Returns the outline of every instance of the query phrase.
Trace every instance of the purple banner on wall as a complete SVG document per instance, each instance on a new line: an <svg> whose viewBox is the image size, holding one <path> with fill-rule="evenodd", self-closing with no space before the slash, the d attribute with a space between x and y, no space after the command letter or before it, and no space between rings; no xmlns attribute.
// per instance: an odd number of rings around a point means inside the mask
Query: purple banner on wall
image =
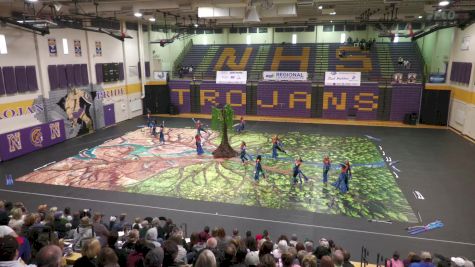
<svg viewBox="0 0 475 267"><path fill-rule="evenodd" d="M178 80L173 80L169 82L170 94L170 100L171 104L172 104L178 108L178 112L183 113L188 113L191 111L190 94L190 81Z"/></svg>
<svg viewBox="0 0 475 267"><path fill-rule="evenodd" d="M233 109L236 115L244 115L246 112L246 84L217 84L213 81L204 81L200 86L199 92L200 94L200 99L201 113L210 114L213 106L229 104Z"/></svg>
<svg viewBox="0 0 475 267"><path fill-rule="evenodd" d="M323 103L319 104L323 106L323 110L322 117L332 119L346 119L350 116L356 116L356 119L367 120L373 120L377 119L377 116L379 93L378 83L367 83L360 86L324 86Z"/></svg>
<svg viewBox="0 0 475 267"><path fill-rule="evenodd" d="M310 117L312 103L311 102L311 97L312 87L310 82L259 82L257 89L257 115L291 117Z"/></svg>
<svg viewBox="0 0 475 267"><path fill-rule="evenodd" d="M422 89L422 84L414 84L412 85L394 85L392 89L391 111L390 116L390 120L395 121L403 121L405 114L410 113L419 113L421 97Z"/></svg>
<svg viewBox="0 0 475 267"><path fill-rule="evenodd" d="M0 157L2 161L7 160L41 149L61 142L66 139L64 124L63 120L59 120L48 123L22 129L0 135Z"/></svg>

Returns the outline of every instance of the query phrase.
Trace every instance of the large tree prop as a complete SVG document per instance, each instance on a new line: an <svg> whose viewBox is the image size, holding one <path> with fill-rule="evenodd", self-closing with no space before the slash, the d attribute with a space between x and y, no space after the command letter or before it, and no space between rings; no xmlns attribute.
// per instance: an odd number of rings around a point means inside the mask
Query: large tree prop
<svg viewBox="0 0 475 267"><path fill-rule="evenodd" d="M230 146L228 136L228 128L232 130L233 124L234 112L232 108L227 104L223 109L213 107L212 112L212 117L211 128L216 131L221 131L221 142L217 149L212 152L214 158L231 158L236 156L239 154Z"/></svg>

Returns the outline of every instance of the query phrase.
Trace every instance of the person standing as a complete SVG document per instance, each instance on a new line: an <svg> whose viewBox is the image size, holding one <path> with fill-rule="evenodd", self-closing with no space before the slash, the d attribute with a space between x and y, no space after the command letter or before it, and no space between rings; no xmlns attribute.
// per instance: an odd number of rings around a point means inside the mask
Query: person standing
<svg viewBox="0 0 475 267"><path fill-rule="evenodd" d="M261 172L265 180L266 176L264 172L261 164L261 159L262 159L261 155L258 155L256 159L255 169L255 173L254 178L257 183L259 180L259 179Z"/></svg>
<svg viewBox="0 0 475 267"><path fill-rule="evenodd" d="M348 182L347 173L347 166L344 164L340 164L341 168L341 171L338 179L335 183L331 184L341 191L341 193L347 193L348 191L348 187L347 180Z"/></svg>
<svg viewBox="0 0 475 267"><path fill-rule="evenodd" d="M243 140L240 147L240 158L242 162L243 165L247 160L252 160L251 156L248 154L247 153L247 147L245 142ZM247 157L248 155L249 159Z"/></svg>
<svg viewBox="0 0 475 267"><path fill-rule="evenodd" d="M195 139L196 145L197 155L202 155L204 153L201 143L201 136L199 133L195 135Z"/></svg>
<svg viewBox="0 0 475 267"><path fill-rule="evenodd" d="M159 141L161 144L165 144L164 133L164 122L163 120L161 126L160 124L159 133Z"/></svg>
<svg viewBox="0 0 475 267"><path fill-rule="evenodd" d="M294 164L293 171L293 184L296 184L297 182L297 175L299 178L300 184L302 184L302 176L303 176L306 183L308 181L308 179L303 173L300 169L300 167L302 163L303 162L301 158L299 157L300 158L296 159Z"/></svg>
<svg viewBox="0 0 475 267"><path fill-rule="evenodd" d="M328 173L331 168L331 160L330 160L328 155L325 155L323 161L323 183L326 184L328 180Z"/></svg>

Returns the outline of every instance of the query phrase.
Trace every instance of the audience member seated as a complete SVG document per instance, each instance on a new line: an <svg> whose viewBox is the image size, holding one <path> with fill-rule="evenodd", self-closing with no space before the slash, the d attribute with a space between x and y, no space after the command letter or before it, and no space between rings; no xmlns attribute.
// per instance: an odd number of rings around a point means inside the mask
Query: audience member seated
<svg viewBox="0 0 475 267"><path fill-rule="evenodd" d="M298 267L317 267L317 261L319 267L354 267L350 260L350 253L332 241L322 238L316 243L310 240L301 243L295 234L290 239L285 235L280 235L273 243L266 229L262 234L253 235L249 230L241 237L238 229L233 229L232 235L227 235L223 227L217 227L209 234L209 227L205 227L202 232L193 232L187 244L182 230L176 226L170 218L156 217L135 220L134 226L125 223L125 215L116 223L111 216L111 225L104 225L100 218L104 216L100 213L93 214L94 224L90 222L91 211L78 212L78 225L70 231L69 235L74 237L72 244L80 244L81 256L77 261L75 254L70 254L70 248L65 248L62 242L56 238L64 231L58 229L71 227L76 213L72 214L70 210L63 212L54 207L49 209L46 205L40 205L35 213L29 213L20 203L10 204L0 202L0 267L10 267L27 266L26 264L35 263L40 267L57 267L65 265L66 259L61 256L66 253L68 263L74 262L73 266L126 267L196 266L201 267L255 267L259 266ZM392 257L385 262L385 267L435 267L474 267L472 262L460 257L447 258L436 254L434 260L430 252L409 253L408 258L401 262L399 253L395 252ZM121 245L124 240L114 228L125 230L125 243ZM166 220L165 226L161 227L161 222ZM13 229L7 225L12 222ZM101 239L107 241L102 244ZM98 238L94 237L96 231ZM160 232L162 237L157 237Z"/></svg>
<svg viewBox="0 0 475 267"><path fill-rule="evenodd" d="M401 65L399 66L403 65L404 61L403 57L399 57L398 60L398 65Z"/></svg>
<svg viewBox="0 0 475 267"><path fill-rule="evenodd" d="M97 265L97 257L99 254L101 250L101 246L99 241L95 238L88 238L90 239L84 241L81 249L81 253L82 257L77 260L74 264L73 267L96 267Z"/></svg>
<svg viewBox="0 0 475 267"><path fill-rule="evenodd" d="M59 267L63 266L63 252L60 247L59 247L55 245L48 245L44 247L40 249L40 250L36 256L36 266L39 267Z"/></svg>

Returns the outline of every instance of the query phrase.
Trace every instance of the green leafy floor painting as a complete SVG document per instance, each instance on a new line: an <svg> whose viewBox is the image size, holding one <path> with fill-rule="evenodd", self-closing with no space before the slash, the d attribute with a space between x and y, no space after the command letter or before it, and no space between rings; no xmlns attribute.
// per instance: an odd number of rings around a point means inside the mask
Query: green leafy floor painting
<svg viewBox="0 0 475 267"><path fill-rule="evenodd" d="M323 136L316 134L303 134L295 132L280 136L288 154L280 153L278 160L271 159L271 133L246 132L230 136L230 143L237 149L243 139L247 143L248 151L254 158L258 154L263 155L263 165L268 178L255 183L253 179L254 171L254 162L242 165L238 159L228 160L216 160L170 169L126 189L131 192L206 201L219 202L280 209L291 209L330 214L339 214L353 217L410 222L417 222L415 215L382 158L377 146L365 137L341 137ZM331 185L339 176L338 164L346 159L350 159L353 166L353 178L350 182L350 192L343 195ZM305 160L301 170L310 178L309 182L293 186L291 182L291 170L294 159L300 156ZM322 183L322 159L327 153L332 160L333 166L327 186ZM212 141L217 142L220 138L216 138Z"/></svg>
<svg viewBox="0 0 475 267"><path fill-rule="evenodd" d="M230 135L230 143L237 151L242 140L247 143L248 151L254 158L258 154L263 155L262 166L268 177L256 183L253 178L254 162L250 161L243 165L238 157L227 160L215 160L210 153L218 146L220 136L213 132L204 134L203 147L206 153L200 156L196 155L194 136L196 129L170 128L165 131L166 144L162 145L157 138L153 138L147 129L140 129L81 152L77 155L21 177L17 181L146 194L186 199L279 209L298 210L319 213L343 215L358 218L412 222L417 222L417 218L397 184L395 179L384 161L378 146L366 137L353 137L329 136L291 132L280 136L287 154L280 153L277 160L271 159L271 138L273 133L247 131L243 133ZM337 180L339 172L338 165L348 158L352 163L353 176L349 184L350 191L344 195L330 184ZM310 178L309 182L293 186L291 180L291 171L294 159L301 156L304 161L301 170ZM333 162L328 185L322 183L322 159L327 153Z"/></svg>

